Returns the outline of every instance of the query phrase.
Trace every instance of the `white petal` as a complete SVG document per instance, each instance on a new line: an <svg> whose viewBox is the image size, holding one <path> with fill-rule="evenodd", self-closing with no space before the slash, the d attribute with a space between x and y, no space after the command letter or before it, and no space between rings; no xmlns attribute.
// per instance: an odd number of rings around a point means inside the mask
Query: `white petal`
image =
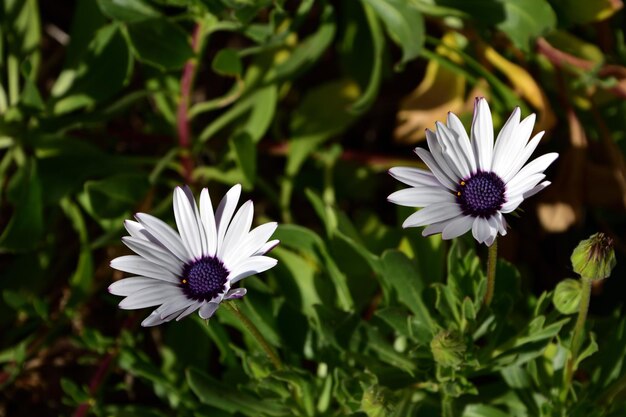
<svg viewBox="0 0 626 417"><path fill-rule="evenodd" d="M147 317L141 322L141 326L144 327L149 327L156 326L162 324L166 322L166 320L162 319L156 310L155 310Z"/></svg>
<svg viewBox="0 0 626 417"><path fill-rule="evenodd" d="M217 251L219 251L222 245L227 229L237 205L241 192L241 185L236 183L226 194L221 201L216 211L215 217L217 228Z"/></svg>
<svg viewBox="0 0 626 417"><path fill-rule="evenodd" d="M108 287L108 291L112 294L120 296L127 296L137 291L151 286L160 285L170 285L160 280L156 280L152 278L140 277L131 277L119 280L113 283Z"/></svg>
<svg viewBox="0 0 626 417"><path fill-rule="evenodd" d="M276 259L264 256L254 256L240 263L234 270L230 272L228 279L232 285L242 279L255 274L263 272L275 266L277 263Z"/></svg>
<svg viewBox="0 0 626 417"><path fill-rule="evenodd" d="M480 243L482 243L489 239L492 234L492 229L489 223L486 219L480 217L476 217L474 221L472 228L472 232L475 239ZM497 232L494 229L493 232Z"/></svg>
<svg viewBox="0 0 626 417"><path fill-rule="evenodd" d="M556 153L549 153L539 157L535 159L529 163L516 174L507 184L518 181L521 181L522 178L531 176L538 173L542 173L560 156Z"/></svg>
<svg viewBox="0 0 626 417"><path fill-rule="evenodd" d="M439 181L443 185L447 188L454 191L456 190L456 182L451 179L448 176L437 163L430 152L424 149L420 148L415 148L415 152L425 164L429 167L431 171Z"/></svg>
<svg viewBox="0 0 626 417"><path fill-rule="evenodd" d="M542 138L545 132L541 131L531 139L531 140L521 151L514 154L512 161L507 168L503 169L503 173L501 177L505 183L507 182L517 174L522 167L528 160L538 145Z"/></svg>
<svg viewBox="0 0 626 417"><path fill-rule="evenodd" d="M242 205L233 218L224 238L222 246L218 248L217 254L220 259L224 259L224 255L229 252L239 244L241 243L250 230L252 224L254 209L252 201L248 200Z"/></svg>
<svg viewBox="0 0 626 417"><path fill-rule="evenodd" d="M476 159L478 169L485 171L490 171L492 163L492 158L494 141L493 136L493 123L489 107L487 101L483 98L477 98L475 104L473 120L470 133L472 145Z"/></svg>
<svg viewBox="0 0 626 417"><path fill-rule="evenodd" d="M469 231L471 229L474 222L474 218L470 216L464 216L455 219L449 222L445 227L442 232L442 239L452 239L462 235Z"/></svg>
<svg viewBox="0 0 626 417"><path fill-rule="evenodd" d="M191 305L196 303L196 301L188 298L186 295L182 294L181 295L173 297L169 299L158 309L162 319L175 313L179 313L187 309Z"/></svg>
<svg viewBox="0 0 626 417"><path fill-rule="evenodd" d="M499 222L495 216L492 216L487 219L490 229L490 235L485 241L485 242L487 246L491 246L494 242L497 237L498 231L500 229L500 225Z"/></svg>
<svg viewBox="0 0 626 417"><path fill-rule="evenodd" d="M526 199L532 196L541 191L551 184L551 182L549 181L545 181L530 190L524 193L523 198Z"/></svg>
<svg viewBox="0 0 626 417"><path fill-rule="evenodd" d="M506 220L502 214L501 212L497 212L494 216L496 218L498 226L498 230L501 235L504 236L507 234L507 224Z"/></svg>
<svg viewBox="0 0 626 417"><path fill-rule="evenodd" d="M178 230L188 252L195 259L199 259L203 256L201 235L196 215L187 195L181 187L176 187L174 191L173 205L175 218Z"/></svg>
<svg viewBox="0 0 626 417"><path fill-rule="evenodd" d="M509 200L513 200L520 197L529 190L533 188L545 178L545 174L541 173L537 173L527 177L515 177L506 187L506 191L505 196L507 201Z"/></svg>
<svg viewBox="0 0 626 417"><path fill-rule="evenodd" d="M142 327L149 327L159 325L170 321L179 313L177 312L161 318L160 310L161 311L163 306L156 309L145 319L141 322Z"/></svg>
<svg viewBox="0 0 626 417"><path fill-rule="evenodd" d="M124 225L129 234L133 237L140 239L147 240L146 234L142 233L146 229L138 222L130 220L125 220Z"/></svg>
<svg viewBox="0 0 626 417"><path fill-rule="evenodd" d="M243 297L247 292L248 291L244 288L238 288L230 290L224 297L224 300L239 299Z"/></svg>
<svg viewBox="0 0 626 417"><path fill-rule="evenodd" d="M205 188L201 191L200 200L200 217L205 229L207 244L207 250L206 255L215 257L217 245L217 231L214 213L209 193L207 188Z"/></svg>
<svg viewBox="0 0 626 417"><path fill-rule="evenodd" d="M388 201L402 206L415 207L424 207L433 203L454 202L455 200L453 195L440 187L423 187L409 188L397 191L388 196Z"/></svg>
<svg viewBox="0 0 626 417"><path fill-rule="evenodd" d="M139 255L155 264L160 266L178 276L182 273L183 263L170 252L163 249L159 246L149 241L131 237L122 237L122 242Z"/></svg>
<svg viewBox="0 0 626 417"><path fill-rule="evenodd" d="M470 140L464 127L459 118L454 113L448 112L447 125L450 130L451 129L455 136L457 145L463 154L470 168L471 173L475 173L477 171L476 158L472 150Z"/></svg>
<svg viewBox="0 0 626 417"><path fill-rule="evenodd" d="M509 213L513 211L514 211L524 200L523 196L519 198L507 201L502 207L499 211L502 213Z"/></svg>
<svg viewBox="0 0 626 417"><path fill-rule="evenodd" d="M239 244L231 247L228 252L224 254L223 262L228 269L232 269L231 266L235 265L240 261L245 259L251 256L262 248L275 231L277 227L277 222L271 222L258 226L245 236Z"/></svg>
<svg viewBox="0 0 626 417"><path fill-rule="evenodd" d="M421 169L409 167L393 167L388 171L391 176L403 183L412 186L418 186L422 185L431 186L440 186L441 184L431 172Z"/></svg>
<svg viewBox="0 0 626 417"><path fill-rule="evenodd" d="M436 133L440 144L443 144L443 151L445 155L449 156L451 160L450 164L457 175L461 178L467 178L471 173L471 169L464 152L459 145L458 140L454 132L450 130L447 126L437 121L436 126Z"/></svg>
<svg viewBox="0 0 626 417"><path fill-rule="evenodd" d="M219 304L215 303L207 303L202 306L199 311L199 314L202 319L209 319L215 312L219 306Z"/></svg>
<svg viewBox="0 0 626 417"><path fill-rule="evenodd" d="M521 122L513 134L509 146L504 149L501 157L502 161L496 169L491 168L503 178L507 177L511 170L515 170L516 173L522 166L516 167L518 159L524 152L533 130L536 117L535 114L531 114ZM525 163L528 158L526 158L521 164ZM539 143L539 138L536 142L534 143ZM534 151L534 146L531 152Z"/></svg>
<svg viewBox="0 0 626 417"><path fill-rule="evenodd" d="M151 286L135 292L126 297L119 303L119 307L123 309L138 309L162 304L170 298L177 296L181 294L181 290L179 287L171 285L162 285L160 286Z"/></svg>
<svg viewBox="0 0 626 417"><path fill-rule="evenodd" d="M136 217L141 224L160 242L179 259L184 262L188 262L191 258L186 249L178 233L175 232L171 227L161 220L151 215L143 213L138 213Z"/></svg>
<svg viewBox="0 0 626 417"><path fill-rule="evenodd" d="M434 204L421 209L417 212L409 216L403 223L402 228L422 226L443 221L461 215L460 207L455 203L440 203L438 204Z"/></svg>
<svg viewBox="0 0 626 417"><path fill-rule="evenodd" d="M206 301L196 301L195 303L191 304L188 308L183 311L176 317L176 321L180 321L182 319L186 317L200 308L205 304L206 304Z"/></svg>
<svg viewBox="0 0 626 417"><path fill-rule="evenodd" d="M444 151L436 133L426 128L426 137L428 146L431 154L438 165L446 175L449 178L454 182L457 179L463 177L456 166L457 163L448 155Z"/></svg>
<svg viewBox="0 0 626 417"><path fill-rule="evenodd" d="M278 240L271 240L264 245L258 250L254 253L253 252L252 256L263 255L270 251L280 243L280 241Z"/></svg>
<svg viewBox="0 0 626 417"><path fill-rule="evenodd" d="M511 115L500 131L495 142L493 161L491 169L495 173L500 174L503 168L511 162L509 151L513 149L516 138L516 132L520 123L520 108L516 107Z"/></svg>
<svg viewBox="0 0 626 417"><path fill-rule="evenodd" d="M450 220L446 220L444 221L432 224L429 225L424 228L422 232L422 236L426 237L435 234L442 233L442 232L447 225L452 221Z"/></svg>
<svg viewBox="0 0 626 417"><path fill-rule="evenodd" d="M177 276L161 267L139 256L133 255L128 255L116 258L111 261L110 266L115 269L122 271L160 280L173 283L179 283L179 279Z"/></svg>

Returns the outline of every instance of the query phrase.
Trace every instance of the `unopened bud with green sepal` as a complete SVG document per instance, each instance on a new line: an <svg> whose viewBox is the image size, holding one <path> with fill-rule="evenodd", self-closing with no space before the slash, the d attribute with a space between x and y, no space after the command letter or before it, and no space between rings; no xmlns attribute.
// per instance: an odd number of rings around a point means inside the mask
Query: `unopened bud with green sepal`
<svg viewBox="0 0 626 417"><path fill-rule="evenodd" d="M436 362L440 365L444 367L458 368L463 363L465 358L466 346L461 336L457 332L445 330L438 333L432 340L430 345L433 356Z"/></svg>
<svg viewBox="0 0 626 417"><path fill-rule="evenodd" d="M389 391L384 387L377 385L372 385L364 390L361 402L361 406L360 410L368 416L366 417L387 417L393 414L393 408L386 397L389 395Z"/></svg>
<svg viewBox="0 0 626 417"><path fill-rule="evenodd" d="M582 287L581 286L580 280L570 279L565 279L556 286L553 298L553 304L558 311L563 314L572 314L577 312L580 304Z"/></svg>
<svg viewBox="0 0 626 417"><path fill-rule="evenodd" d="M613 240L609 237L602 233L596 233L589 238L580 242L571 255L571 260L574 271L584 278L592 280L601 280L607 278L610 274L616 263L615 255L613 247Z"/></svg>

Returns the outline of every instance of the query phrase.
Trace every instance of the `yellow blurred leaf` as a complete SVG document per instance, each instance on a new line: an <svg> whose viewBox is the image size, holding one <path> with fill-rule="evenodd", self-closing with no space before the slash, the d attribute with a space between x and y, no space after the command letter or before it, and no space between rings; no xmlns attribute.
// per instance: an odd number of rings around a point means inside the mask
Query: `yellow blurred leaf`
<svg viewBox="0 0 626 417"><path fill-rule="evenodd" d="M397 125L393 135L397 142L411 144L425 139L425 129L434 127L436 121L445 120L448 112L459 113L465 106L465 100L466 80L464 76L442 65L437 61L431 59L427 65L425 76L419 86L408 96L401 101L397 117ZM440 47L435 50L439 55L443 55L456 62L460 61L459 57L450 52L448 48ZM456 46L453 33L448 33L441 39L444 45Z"/></svg>
<svg viewBox="0 0 626 417"><path fill-rule="evenodd" d="M532 76L522 67L506 59L491 47L487 45L483 45L483 49L484 57L495 67L506 76L515 91L538 112L537 130L549 130L555 125L556 119L547 96Z"/></svg>

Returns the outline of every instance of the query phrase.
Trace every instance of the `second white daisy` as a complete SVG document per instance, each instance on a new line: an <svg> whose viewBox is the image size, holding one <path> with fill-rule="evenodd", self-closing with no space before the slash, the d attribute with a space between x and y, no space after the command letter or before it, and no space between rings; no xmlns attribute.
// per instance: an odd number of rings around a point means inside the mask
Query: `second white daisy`
<svg viewBox="0 0 626 417"><path fill-rule="evenodd" d="M244 278L264 271L276 265L277 261L264 255L278 244L278 240L267 241L276 229L277 223L267 223L250 230L253 217L253 202L247 200L235 214L241 191L241 185L235 185L225 195L214 213L207 188L202 190L198 207L190 189L177 187L174 192L173 204L178 233L161 220L148 214L140 213L136 215L137 221L126 221L125 226L130 235L121 240L138 255L119 256L110 263L114 269L137 275L114 282L108 289L113 294L126 297L118 305L124 309L136 309L159 306L142 322L142 326L154 326L174 319L178 320L198 310L200 317L207 319L213 315L222 301L242 297L247 291L243 288L231 289L232 285Z"/></svg>
<svg viewBox="0 0 626 417"><path fill-rule="evenodd" d="M404 220L403 227L427 226L423 232L424 236L440 233L444 239L453 239L471 230L476 241L491 246L498 235L506 235L507 224L503 214L512 212L527 198L542 190L550 184L543 173L557 157L558 153L547 153L526 164L542 138L544 132L540 132L529 141L535 121L534 113L520 122L520 109L516 108L494 141L493 125L489 106L484 98L478 98L475 104L474 115L469 138L458 116L448 113L447 125L437 122L435 132L427 130L426 134L429 151L416 147L415 152L431 171L406 167L393 167L389 172L395 178L412 187L392 193L387 200L399 205L423 208Z"/></svg>

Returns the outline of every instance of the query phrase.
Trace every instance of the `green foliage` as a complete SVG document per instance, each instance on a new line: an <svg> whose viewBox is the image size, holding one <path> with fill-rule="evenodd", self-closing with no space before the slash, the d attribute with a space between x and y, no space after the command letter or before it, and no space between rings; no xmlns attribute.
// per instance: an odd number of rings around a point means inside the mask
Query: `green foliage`
<svg viewBox="0 0 626 417"><path fill-rule="evenodd" d="M619 300L593 304L579 354L572 360L572 336L580 301L580 285L571 279L556 283L569 273L569 257L577 231L600 228L616 238L616 257L623 256L624 169L626 49L620 0L367 0L353 1L301 0L108 0L64 2L5 0L0 7L0 388L0 415L194 416L237 417L413 417L442 415L468 417L622 417L626 409L626 326ZM538 127L552 139L540 145L558 150L564 163L549 174L553 195L511 222L510 235L501 239L508 260L498 260L495 296L490 308L482 305L487 288L485 253L468 235L449 242L397 226L409 209L389 206L383 199L395 189L384 172L392 166L420 164L410 151L424 139L423 132L454 110L469 127L473 95L488 95L497 129L513 106L537 113ZM195 315L151 330L138 328L139 316L118 309L105 287L122 276L109 268L110 259L128 253L120 243L125 221L138 212L150 213L173 225L171 191L185 181L195 190L207 186L216 197L234 183L243 184L245 198L253 198L258 222L278 221L275 269L244 282L249 293L237 305L280 355L285 366L276 370L236 316L222 307L207 324ZM602 283L607 293L622 294L611 277ZM575 370L573 383L567 383L567 366ZM563 245L566 258L550 255Z"/></svg>

